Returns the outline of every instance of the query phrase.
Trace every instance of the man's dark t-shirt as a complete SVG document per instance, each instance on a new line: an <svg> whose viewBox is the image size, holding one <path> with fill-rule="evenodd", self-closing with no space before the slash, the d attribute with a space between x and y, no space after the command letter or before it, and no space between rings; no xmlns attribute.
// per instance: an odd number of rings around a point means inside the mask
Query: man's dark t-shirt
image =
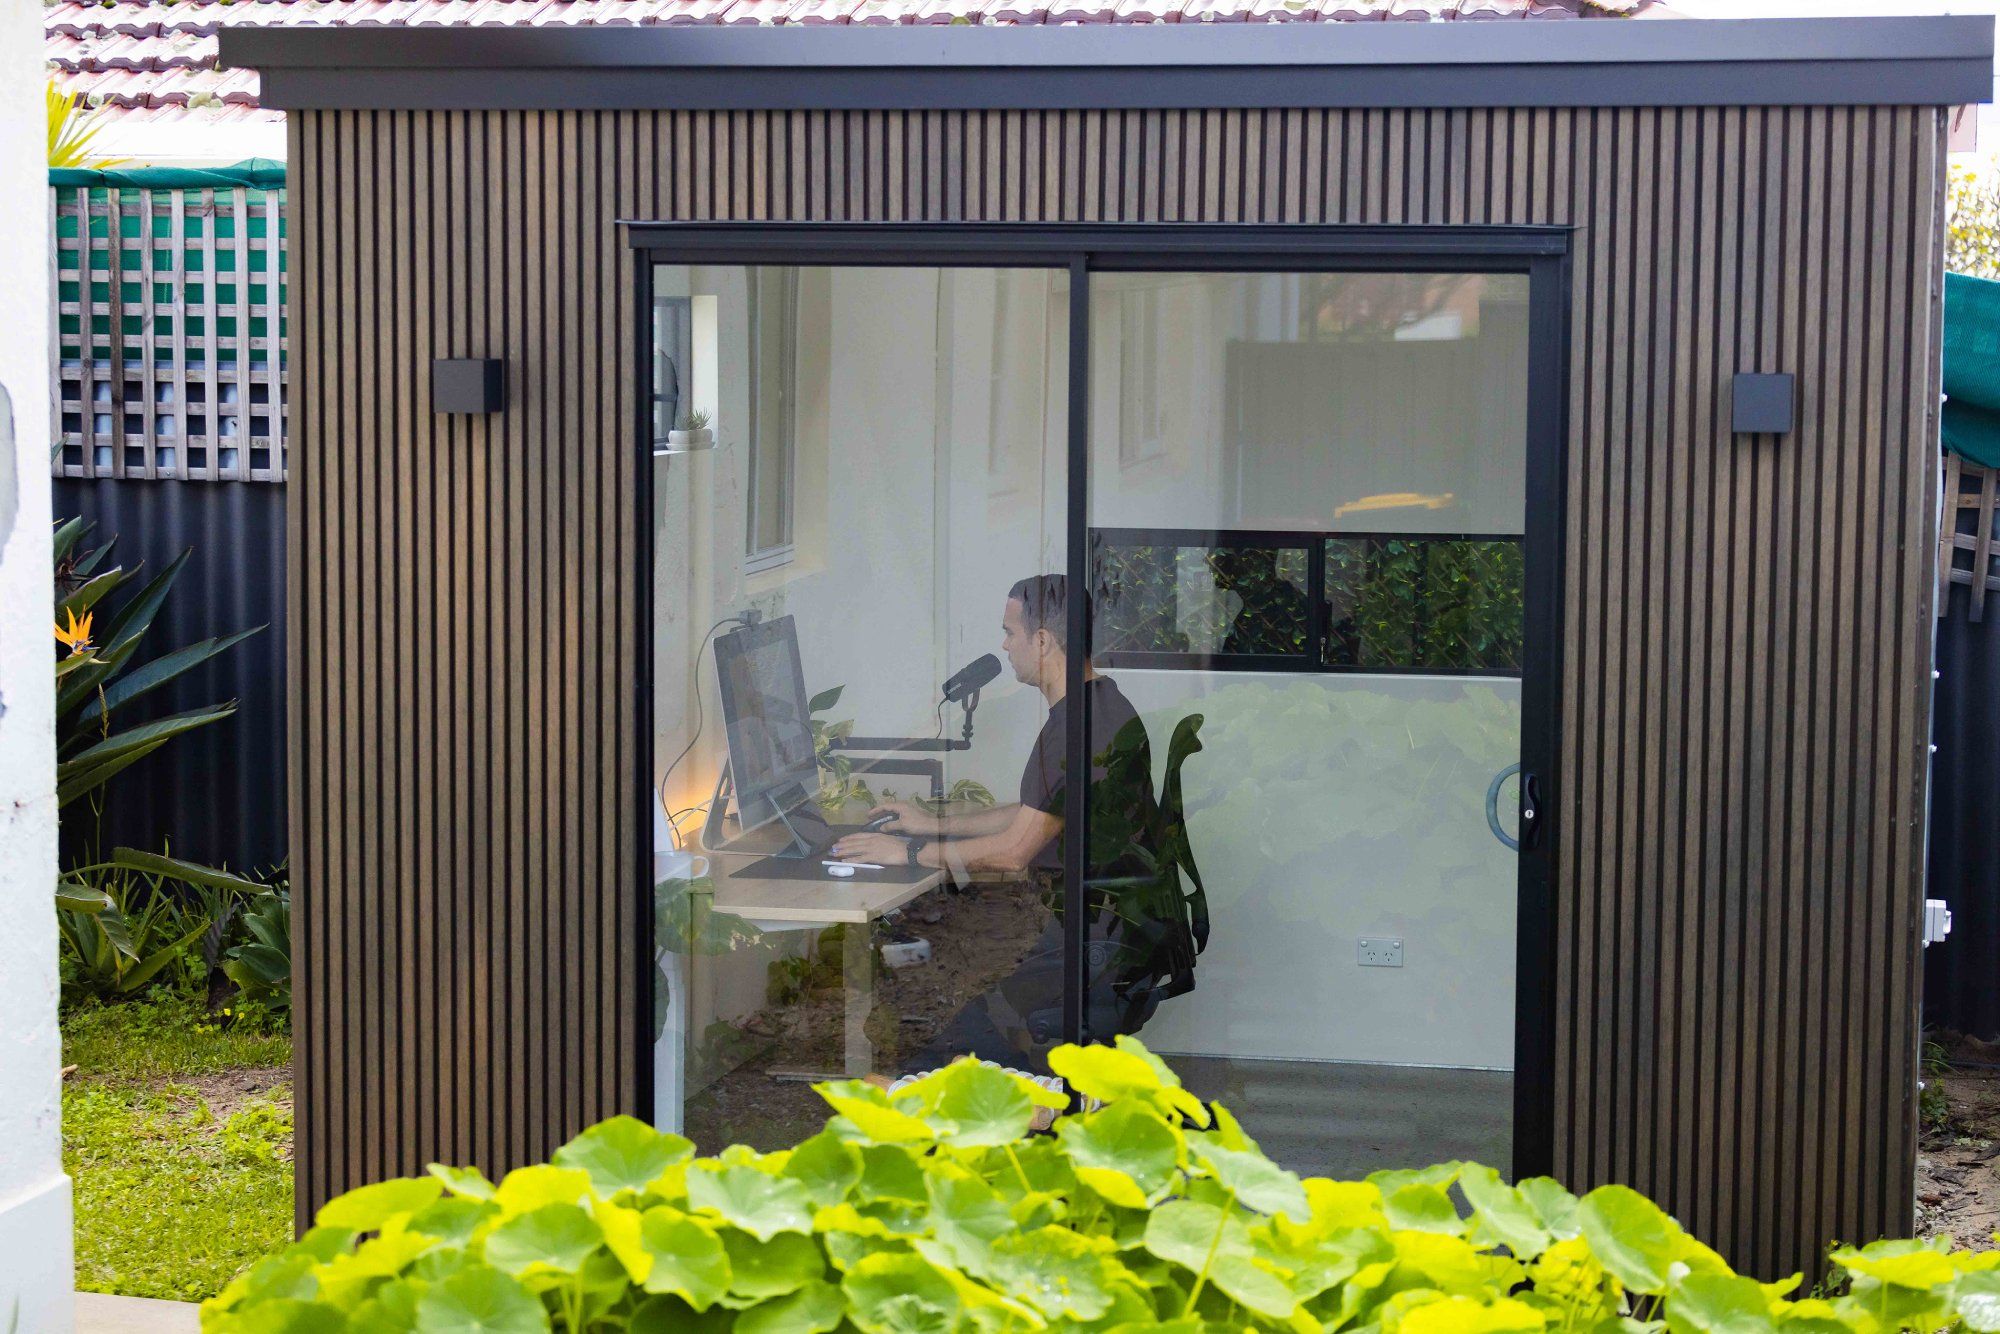
<svg viewBox="0 0 2000 1334"><path fill-rule="evenodd" d="M1150 805L1151 760L1148 740L1135 709L1110 678L1099 676L1084 683L1088 693L1093 785L1104 781L1114 742L1128 725L1134 728L1118 758L1121 763L1130 762L1135 780L1144 782L1145 800ZM1054 703L1027 759L1020 783L1020 804L1062 818L1064 814L1067 698ZM1040 848L1031 864L1036 870L1062 870L1061 834Z"/></svg>

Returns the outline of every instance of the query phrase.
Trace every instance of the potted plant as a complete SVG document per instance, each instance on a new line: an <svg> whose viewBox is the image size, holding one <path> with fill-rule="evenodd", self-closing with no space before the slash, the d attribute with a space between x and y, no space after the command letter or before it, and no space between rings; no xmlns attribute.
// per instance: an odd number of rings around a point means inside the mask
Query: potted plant
<svg viewBox="0 0 2000 1334"><path fill-rule="evenodd" d="M715 442L708 412L700 410L690 410L682 415L679 426L668 432L668 446L670 451L688 451L714 448Z"/></svg>

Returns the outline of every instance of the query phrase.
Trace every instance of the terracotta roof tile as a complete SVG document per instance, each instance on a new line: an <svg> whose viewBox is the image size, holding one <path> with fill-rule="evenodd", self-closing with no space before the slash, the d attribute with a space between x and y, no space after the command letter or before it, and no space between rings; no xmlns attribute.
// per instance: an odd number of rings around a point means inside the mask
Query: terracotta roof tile
<svg viewBox="0 0 2000 1334"><path fill-rule="evenodd" d="M276 119L257 106L258 80L255 71L216 71L216 31L226 25L375 27L392 25L571 26L894 24L966 22L1001 24L1070 23L1420 21L1574 18L1665 12L1665 0L230 0L58 0L45 8L46 53L57 84L118 116L152 119Z"/></svg>

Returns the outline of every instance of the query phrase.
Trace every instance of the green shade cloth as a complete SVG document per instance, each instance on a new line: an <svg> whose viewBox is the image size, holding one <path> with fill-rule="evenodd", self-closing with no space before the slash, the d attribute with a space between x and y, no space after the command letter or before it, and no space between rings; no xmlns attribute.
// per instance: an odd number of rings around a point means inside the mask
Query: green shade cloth
<svg viewBox="0 0 2000 1334"><path fill-rule="evenodd" d="M1943 388L1947 398L1942 413L1941 433L1945 447L1973 462L1990 467L2000 466L2000 282L1956 273L1946 273L1943 350Z"/></svg>
<svg viewBox="0 0 2000 1334"><path fill-rule="evenodd" d="M286 175L285 163L253 157L227 167L205 169L170 167L120 169L66 168L49 168L50 185L66 187L123 187L161 190L246 187L283 188Z"/></svg>

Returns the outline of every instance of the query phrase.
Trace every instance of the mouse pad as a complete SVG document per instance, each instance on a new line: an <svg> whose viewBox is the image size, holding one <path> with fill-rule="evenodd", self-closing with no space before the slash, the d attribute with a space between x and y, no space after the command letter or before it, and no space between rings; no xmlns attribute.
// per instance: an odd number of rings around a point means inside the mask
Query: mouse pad
<svg viewBox="0 0 2000 1334"><path fill-rule="evenodd" d="M854 875L846 877L830 875L822 862L827 858L787 858L768 856L731 870L730 878L742 880L806 880L819 879L834 886L873 883L910 884L937 873L934 868L924 867L894 866L881 870L857 869Z"/></svg>

